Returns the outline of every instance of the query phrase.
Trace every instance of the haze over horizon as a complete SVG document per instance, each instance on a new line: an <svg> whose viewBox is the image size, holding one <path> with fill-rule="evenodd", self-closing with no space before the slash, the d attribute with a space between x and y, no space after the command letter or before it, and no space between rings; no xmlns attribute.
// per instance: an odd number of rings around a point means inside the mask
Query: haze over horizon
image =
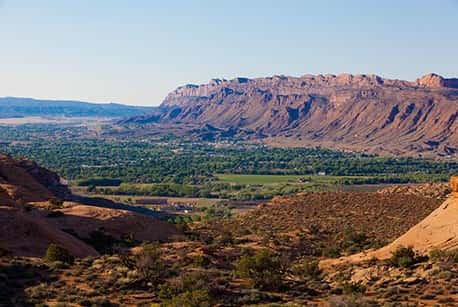
<svg viewBox="0 0 458 307"><path fill-rule="evenodd" d="M458 62L455 57L458 47L458 0L426 1L385 1L381 3L362 1L322 1L315 3L300 1L233 1L229 2L199 1L170 1L166 2L136 1L135 6L125 1L92 1L64 2L60 1L0 0L0 62L3 72L0 76L0 96L11 96L103 102L116 102L134 105L158 105L171 89L189 83L205 83L212 78L259 77L281 74L287 75L357 73L377 74L387 78L414 80L430 71L448 77L458 76Z"/></svg>

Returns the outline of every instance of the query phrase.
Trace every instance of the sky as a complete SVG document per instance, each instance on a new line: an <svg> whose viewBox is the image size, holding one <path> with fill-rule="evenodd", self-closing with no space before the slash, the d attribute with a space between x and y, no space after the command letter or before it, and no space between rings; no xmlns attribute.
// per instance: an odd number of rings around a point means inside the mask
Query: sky
<svg viewBox="0 0 458 307"><path fill-rule="evenodd" d="M0 0L0 96L12 96L55 99L68 99L99 102L117 102L134 105L158 105L168 93L180 85L206 83L212 78L259 77L277 75L360 73L377 74L384 77L412 80L432 71L447 77L458 76L458 0L357 0L336 1L276 0L208 0L148 0Z"/></svg>

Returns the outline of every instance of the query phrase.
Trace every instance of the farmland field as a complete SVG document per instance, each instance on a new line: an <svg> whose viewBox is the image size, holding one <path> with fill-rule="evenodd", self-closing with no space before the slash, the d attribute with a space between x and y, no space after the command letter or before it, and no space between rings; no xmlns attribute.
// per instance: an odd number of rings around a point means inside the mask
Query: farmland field
<svg viewBox="0 0 458 307"><path fill-rule="evenodd" d="M216 177L222 182L228 183L245 184L265 184L286 183L290 183L299 182L297 181L304 176L292 175L256 175L234 174L217 174Z"/></svg>
<svg viewBox="0 0 458 307"><path fill-rule="evenodd" d="M261 175L239 174L216 174L215 176L222 182L226 183L241 184L264 185L268 184L295 183L334 183L340 180L362 179L366 179L373 178L373 176L325 176L313 175L309 176L291 175Z"/></svg>

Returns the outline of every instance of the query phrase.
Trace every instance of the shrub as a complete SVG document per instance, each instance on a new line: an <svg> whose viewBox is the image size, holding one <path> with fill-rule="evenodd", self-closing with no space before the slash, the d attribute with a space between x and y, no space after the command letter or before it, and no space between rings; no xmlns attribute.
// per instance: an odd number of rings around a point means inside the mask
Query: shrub
<svg viewBox="0 0 458 307"><path fill-rule="evenodd" d="M167 269L161 257L161 253L159 245L160 244L154 243L143 244L143 250L136 255L135 256L135 266L141 278L145 282L150 283L154 286L158 286L159 282L163 280L167 273Z"/></svg>
<svg viewBox="0 0 458 307"><path fill-rule="evenodd" d="M63 201L57 198L51 198L50 200L49 198L48 204L46 209L49 210L53 210L62 209L63 207Z"/></svg>
<svg viewBox="0 0 458 307"><path fill-rule="evenodd" d="M412 247L408 247L400 246L392 253L392 255L390 259L390 264L395 267L397 267L408 268L421 261L421 258L417 256L416 252L414 251Z"/></svg>
<svg viewBox="0 0 458 307"><path fill-rule="evenodd" d="M201 301L196 299L198 297L202 298L204 293L208 302L212 300L209 276L202 273L188 273L181 276L180 278L170 281L159 286L159 297L169 300L164 303L164 306L199 306L197 305L192 305L190 302ZM180 296L182 297L178 301L173 299ZM183 305L175 305L182 301ZM184 304L187 300L188 304Z"/></svg>
<svg viewBox="0 0 458 307"><path fill-rule="evenodd" d="M301 279L310 280L318 280L320 279L323 272L320 268L319 265L319 261L315 261L313 260L311 261L307 261L303 263L302 263L294 268L294 274L299 276Z"/></svg>
<svg viewBox="0 0 458 307"><path fill-rule="evenodd" d="M278 288L281 282L281 275L282 267L280 259L275 255L267 250L262 250L253 255L249 255L247 254L242 256L235 266L235 271L236 275L242 277L250 279L253 286L262 289L274 289Z"/></svg>
<svg viewBox="0 0 458 307"><path fill-rule="evenodd" d="M216 238L215 242L216 244L225 246L230 245L234 243L234 239L232 233L230 232L231 231L223 230L220 235Z"/></svg>
<svg viewBox="0 0 458 307"><path fill-rule="evenodd" d="M197 256L192 259L192 263L194 267L198 267L207 268L211 263L210 259L207 257L202 255L198 255L200 256Z"/></svg>
<svg viewBox="0 0 458 307"><path fill-rule="evenodd" d="M447 262L458 263L458 250L445 251L437 249L433 249L430 253L429 257L434 261L443 261Z"/></svg>
<svg viewBox="0 0 458 307"><path fill-rule="evenodd" d="M366 287L360 282L343 282L342 285L343 290L344 294L362 294L366 291Z"/></svg>
<svg viewBox="0 0 458 307"><path fill-rule="evenodd" d="M223 219L227 219L232 217L232 214L231 209L223 205L212 205L212 206L205 208L204 209L205 213L204 218L206 220Z"/></svg>
<svg viewBox="0 0 458 307"><path fill-rule="evenodd" d="M161 306L174 307L208 307L213 306L213 302L212 298L210 294L207 290L196 290L192 291L188 291L184 292L161 304Z"/></svg>
<svg viewBox="0 0 458 307"><path fill-rule="evenodd" d="M369 239L365 233L356 231L351 228L344 230L343 239L343 248L347 251L351 253L355 253L365 249L369 247L370 243Z"/></svg>
<svg viewBox="0 0 458 307"><path fill-rule="evenodd" d="M50 262L60 261L65 263L72 264L74 261L74 257L70 254L68 250L60 246L53 243L51 243L48 247L45 255L44 258L45 261Z"/></svg>
<svg viewBox="0 0 458 307"><path fill-rule="evenodd" d="M341 256L341 254L339 249L335 247L328 247L321 250L321 254L323 257L332 258L337 258Z"/></svg>

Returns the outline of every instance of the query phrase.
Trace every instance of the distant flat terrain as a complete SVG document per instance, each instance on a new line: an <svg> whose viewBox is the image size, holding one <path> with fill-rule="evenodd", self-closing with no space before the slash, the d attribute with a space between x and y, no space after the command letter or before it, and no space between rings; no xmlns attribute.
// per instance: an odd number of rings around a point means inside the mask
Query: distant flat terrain
<svg viewBox="0 0 458 307"><path fill-rule="evenodd" d="M136 116L151 112L155 109L151 107L132 106L115 103L97 103L66 100L44 100L29 98L7 97L0 97L0 118L31 117L63 116L68 117L102 117L119 118L132 116Z"/></svg>
<svg viewBox="0 0 458 307"><path fill-rule="evenodd" d="M82 123L86 124L95 123L105 122L110 120L110 118L96 117L52 117L30 116L25 117L0 118L0 125L5 125L14 126L28 124L75 124Z"/></svg>

